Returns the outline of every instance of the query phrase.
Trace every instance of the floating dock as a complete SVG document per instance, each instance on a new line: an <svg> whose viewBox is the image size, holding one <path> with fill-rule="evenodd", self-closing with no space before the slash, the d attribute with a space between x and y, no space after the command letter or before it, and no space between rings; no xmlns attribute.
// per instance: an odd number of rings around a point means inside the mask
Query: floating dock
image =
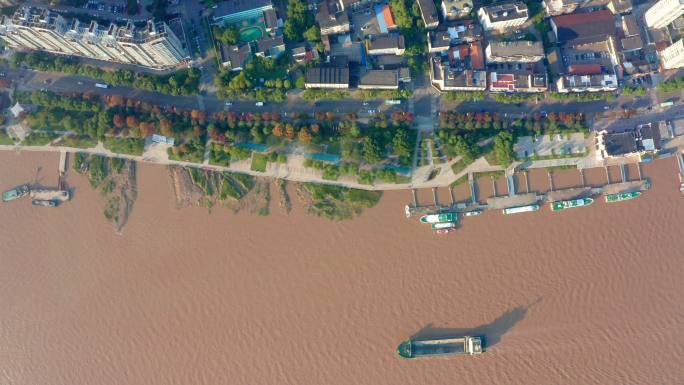
<svg viewBox="0 0 684 385"><path fill-rule="evenodd" d="M640 180L636 181L632 181L619 183L614 183L607 185L602 188L602 193L606 195L611 194L615 194L632 192L637 191L645 191L650 188L650 184L648 180Z"/></svg>
<svg viewBox="0 0 684 385"><path fill-rule="evenodd" d="M510 207L525 206L537 203L545 197L534 193L526 193L512 196L498 197L492 197L487 199L487 204L488 208L495 209L502 209Z"/></svg>
<svg viewBox="0 0 684 385"><path fill-rule="evenodd" d="M546 201L549 202L586 198L597 195L601 194L602 190L601 188L581 187L573 188L551 191L546 193Z"/></svg>

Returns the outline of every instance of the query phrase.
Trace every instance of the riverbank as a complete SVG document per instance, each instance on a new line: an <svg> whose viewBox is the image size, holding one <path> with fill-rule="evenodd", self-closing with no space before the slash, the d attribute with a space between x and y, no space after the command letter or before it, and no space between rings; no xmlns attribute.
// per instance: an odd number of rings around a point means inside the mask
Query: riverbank
<svg viewBox="0 0 684 385"><path fill-rule="evenodd" d="M3 284L0 359L3 363L2 380L18 384L118 384L122 383L211 384L225 382L257 384L442 383L456 375L462 382L508 384L536 383L671 384L680 380L683 308L678 304L684 287L680 222L684 212L673 159L644 164L643 173L655 186L639 199L609 206L600 200L589 208L553 213L547 209L533 215L507 216L491 211L472 219L452 237L436 237L403 216L401 209L411 195L407 191L386 192L377 206L351 221L334 222L307 214L298 199L293 199L290 215L273 204L269 217L195 207L177 208L167 168L142 163L137 170L138 198L124 233L118 236L102 215L99 193L91 189L85 176L69 176L76 198L58 210L36 210L27 202L0 205L0 280ZM452 333L483 334L487 351L480 356L426 360L401 360L394 350L400 341L412 336L426 337ZM55 184L52 171L58 160L57 153L1 153L0 180L4 188L33 177L40 166L45 184ZM655 343L658 359L643 347L646 341ZM600 182L601 171L587 176ZM545 178L532 178L533 185L541 185Z"/></svg>

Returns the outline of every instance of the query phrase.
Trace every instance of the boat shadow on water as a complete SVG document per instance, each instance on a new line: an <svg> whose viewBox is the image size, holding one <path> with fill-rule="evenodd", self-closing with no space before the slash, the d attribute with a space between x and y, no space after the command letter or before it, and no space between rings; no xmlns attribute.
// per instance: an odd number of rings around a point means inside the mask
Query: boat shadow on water
<svg viewBox="0 0 684 385"><path fill-rule="evenodd" d="M538 299L532 304L528 306L522 306L516 307L507 311L488 324L481 325L473 328L460 328L436 327L432 324L428 324L412 336L411 339L416 340L423 340L449 338L464 336L479 336L483 338L483 345L487 348L492 347L499 343L503 335L506 333L525 317L530 308L542 300Z"/></svg>

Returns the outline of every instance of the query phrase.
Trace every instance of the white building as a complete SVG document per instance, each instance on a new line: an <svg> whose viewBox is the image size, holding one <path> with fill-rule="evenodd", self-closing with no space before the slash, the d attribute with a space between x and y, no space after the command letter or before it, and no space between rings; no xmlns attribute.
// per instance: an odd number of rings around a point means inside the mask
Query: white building
<svg viewBox="0 0 684 385"><path fill-rule="evenodd" d="M12 17L4 16L0 17L0 39L13 47L47 51L60 54L73 55L108 61L136 64L156 69L169 68L177 65L187 56L180 41L165 23L148 21L144 27L136 27L131 23L121 27L114 24L104 27L95 22L84 23L76 19L67 20L59 14L46 9L26 7L18 9Z"/></svg>
<svg viewBox="0 0 684 385"><path fill-rule="evenodd" d="M679 40L663 50L659 52L660 60L661 58L662 67L665 69L673 69L677 68L684 67L684 39Z"/></svg>
<svg viewBox="0 0 684 385"><path fill-rule="evenodd" d="M478 18L485 31L494 30L503 31L515 28L520 26L526 22L528 18L528 8L523 2L510 2L492 6L482 7L478 10Z"/></svg>
<svg viewBox="0 0 684 385"><path fill-rule="evenodd" d="M646 23L649 28L655 28L657 29L665 27L684 14L684 0L659 0L645 12L644 16Z"/></svg>

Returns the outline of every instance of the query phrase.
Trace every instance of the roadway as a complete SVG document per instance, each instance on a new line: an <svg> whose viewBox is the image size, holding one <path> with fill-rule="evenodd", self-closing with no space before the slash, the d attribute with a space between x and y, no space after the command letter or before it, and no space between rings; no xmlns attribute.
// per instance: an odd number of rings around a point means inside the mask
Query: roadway
<svg viewBox="0 0 684 385"><path fill-rule="evenodd" d="M649 98L632 98L622 96L611 102L602 100L587 102L561 102L545 99L536 104L511 104L499 103L487 100L479 102L448 102L435 93L423 88L416 90L415 95L409 103L405 101L399 106L386 105L383 100L361 100L357 99L323 100L308 102L302 99L299 91L290 91L285 102L265 102L263 106L257 106L254 100L231 100L230 105L226 105L226 100L218 98L214 93L203 92L202 96L177 96L127 87L112 87L105 89L94 87L98 81L88 77L36 71L27 69L0 69L7 77L17 82L17 89L21 91L47 90L58 93L90 93L100 95L118 95L137 100L148 102L168 109L175 108L182 110L201 109L211 113L219 111L248 112L277 112L282 114L291 112L310 113L318 111L340 113L355 113L361 118L369 116L369 110L388 112L399 109L412 111L416 120L434 119L436 100L436 111L470 112L487 111L516 116L537 112L582 112L590 119L608 111L620 111L626 108L637 110L641 114L631 119L620 119L612 122L604 120L598 122L597 126L619 129L635 121L642 122L668 119L675 115L684 115L684 105L677 105L665 111L658 107L648 110L651 102Z"/></svg>

